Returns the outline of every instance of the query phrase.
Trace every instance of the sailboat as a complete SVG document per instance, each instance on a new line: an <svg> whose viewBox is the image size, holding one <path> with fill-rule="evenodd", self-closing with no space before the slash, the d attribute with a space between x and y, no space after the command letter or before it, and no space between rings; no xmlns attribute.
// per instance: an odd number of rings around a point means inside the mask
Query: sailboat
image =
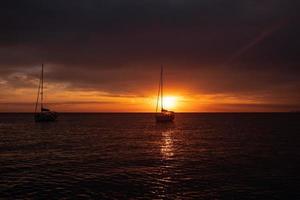
<svg viewBox="0 0 300 200"><path fill-rule="evenodd" d="M160 77L158 93L157 99L156 112L155 116L156 122L170 122L174 121L175 117L175 113L173 111L169 111L165 109L164 110L163 99L163 66L161 66L161 70ZM159 107L159 99L160 101L160 109L161 107L160 113L158 109Z"/></svg>
<svg viewBox="0 0 300 200"><path fill-rule="evenodd" d="M45 122L56 121L57 117L58 117L56 112L52 111L44 106L43 98L44 92L43 93L44 85L44 67L42 63L42 70L40 79L39 84L37 98L35 106L35 113L34 118L36 122ZM40 112L38 112L39 102L40 104Z"/></svg>

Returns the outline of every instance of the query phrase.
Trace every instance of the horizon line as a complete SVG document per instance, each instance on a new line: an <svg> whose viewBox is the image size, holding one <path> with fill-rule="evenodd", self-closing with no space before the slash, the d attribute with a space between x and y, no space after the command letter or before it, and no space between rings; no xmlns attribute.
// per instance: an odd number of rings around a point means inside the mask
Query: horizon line
<svg viewBox="0 0 300 200"><path fill-rule="evenodd" d="M179 114L210 114L208 113L214 114L214 113L216 114L221 113L219 114L225 113L223 114L229 113L227 114L233 113L231 114L237 113L235 114L244 113L300 113L300 111L296 110L294 111L206 111L200 112L202 111L192 112L175 112L176 115L176 113ZM128 112L124 112L120 111L116 112L115 111L97 112L91 112L85 111L87 112L56 112L59 114L154 114L158 112L133 112L135 111ZM33 114L36 112L1 112L0 110L0 114Z"/></svg>

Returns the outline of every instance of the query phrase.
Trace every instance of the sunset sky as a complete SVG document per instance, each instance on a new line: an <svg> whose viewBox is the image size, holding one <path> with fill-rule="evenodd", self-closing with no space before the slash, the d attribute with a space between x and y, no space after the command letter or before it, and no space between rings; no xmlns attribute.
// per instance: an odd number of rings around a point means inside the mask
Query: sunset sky
<svg viewBox="0 0 300 200"><path fill-rule="evenodd" d="M32 112L34 108L42 62L45 67L45 98L48 107L59 112L154 112L159 81L160 66L164 64L165 78L165 95L172 101L168 107L178 112L234 112L289 111L300 109L300 2L295 0L123 0L39 0L1 2L0 16L0 112Z"/></svg>

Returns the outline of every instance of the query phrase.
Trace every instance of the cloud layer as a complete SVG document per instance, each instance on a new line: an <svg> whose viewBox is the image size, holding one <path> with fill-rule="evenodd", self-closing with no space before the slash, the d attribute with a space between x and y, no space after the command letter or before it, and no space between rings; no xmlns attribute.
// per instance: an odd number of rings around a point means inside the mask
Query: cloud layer
<svg viewBox="0 0 300 200"><path fill-rule="evenodd" d="M128 95L143 98L156 95L158 71L161 64L166 66L167 89L171 93L177 93L186 97L201 111L201 104L197 107L196 103L199 96L212 95L223 99L215 99L216 104L226 102L228 98L240 99L241 105L249 99L261 105L267 105L274 110L299 109L300 99L300 79L299 56L300 50L299 2L291 0L248 0L244 1L230 0L202 1L184 0L122 0L98 1L94 0L76 1L45 1L28 0L19 2L11 1L2 4L0 11L0 104L0 110L8 111L7 103L29 102L35 99L35 91L41 63L46 65L46 77L49 93L56 97L53 102L71 102L59 98L61 94L72 92L100 92L99 97L107 100L104 94L114 96L113 102ZM94 100L86 98L81 101L88 103ZM235 110L231 104L225 110ZM237 110L243 110L247 105L241 109L236 101ZM260 105L253 110L262 110ZM22 91L31 91L25 95Z"/></svg>

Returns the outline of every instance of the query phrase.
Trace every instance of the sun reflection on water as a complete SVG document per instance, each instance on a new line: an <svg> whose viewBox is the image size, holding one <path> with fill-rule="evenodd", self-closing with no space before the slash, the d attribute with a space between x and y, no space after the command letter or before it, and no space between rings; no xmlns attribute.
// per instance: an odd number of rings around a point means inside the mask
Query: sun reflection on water
<svg viewBox="0 0 300 200"><path fill-rule="evenodd" d="M165 159L169 159L174 156L173 139L172 135L173 131L171 130L166 130L168 131L163 131L162 134L162 138L161 153Z"/></svg>

